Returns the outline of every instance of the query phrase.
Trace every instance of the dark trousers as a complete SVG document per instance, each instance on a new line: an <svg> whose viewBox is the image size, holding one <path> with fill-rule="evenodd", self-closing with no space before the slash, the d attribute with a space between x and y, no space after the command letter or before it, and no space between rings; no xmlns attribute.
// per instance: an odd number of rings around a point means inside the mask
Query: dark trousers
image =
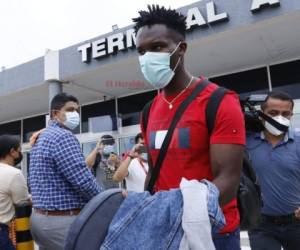
<svg viewBox="0 0 300 250"><path fill-rule="evenodd" d="M300 220L286 224L277 224L265 221L263 221L257 229L248 232L249 236L250 244L252 250L280 250L282 246L284 250L300 250Z"/></svg>
<svg viewBox="0 0 300 250"><path fill-rule="evenodd" d="M240 229L236 229L235 231L231 233L221 234L214 234L213 236L213 240L216 250L240 250Z"/></svg>
<svg viewBox="0 0 300 250"><path fill-rule="evenodd" d="M15 248L12 243L9 237L8 226L4 224L0 224L0 249L3 250L15 250Z"/></svg>

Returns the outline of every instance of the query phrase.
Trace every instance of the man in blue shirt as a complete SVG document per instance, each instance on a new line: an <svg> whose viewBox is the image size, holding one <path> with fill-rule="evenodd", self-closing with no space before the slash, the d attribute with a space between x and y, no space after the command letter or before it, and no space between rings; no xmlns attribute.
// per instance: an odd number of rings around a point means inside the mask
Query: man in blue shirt
<svg viewBox="0 0 300 250"><path fill-rule="evenodd" d="M39 250L59 250L64 248L64 241L70 226L76 216L87 202L96 195L100 193L101 189L93 175L86 165L79 142L72 132L79 124L80 119L78 111L78 100L74 97L65 93L62 93L55 96L51 102L51 119L47 128L40 134L38 139L32 149L30 157L29 176L29 182L31 190L34 211L31 218L31 225L33 237L39 246Z"/></svg>
<svg viewBox="0 0 300 250"><path fill-rule="evenodd" d="M247 149L254 168L258 176L261 187L263 199L262 217L262 221L259 227L249 232L250 244L252 250L280 250L282 246L286 250L300 250L300 220L297 218L300 205L300 135L290 128L290 120L293 114L293 108L294 104L293 100L288 94L281 92L270 92L264 103L261 105L264 129L261 133L251 134L247 136Z"/></svg>

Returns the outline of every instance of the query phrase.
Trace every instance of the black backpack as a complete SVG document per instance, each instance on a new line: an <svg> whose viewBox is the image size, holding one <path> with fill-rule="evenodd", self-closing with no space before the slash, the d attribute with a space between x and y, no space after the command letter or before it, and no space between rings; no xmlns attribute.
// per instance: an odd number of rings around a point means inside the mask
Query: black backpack
<svg viewBox="0 0 300 250"><path fill-rule="evenodd" d="M237 195L238 209L241 217L240 226L241 230L249 230L258 226L260 222L261 216L260 209L261 211L262 203L261 192L257 177L252 166L247 153L244 152L243 166L240 183ZM149 157L149 165L152 169L151 177L147 189L149 192L153 192L154 186L159 174L162 163L167 151L168 145L170 143L173 131L182 114L187 107L200 92L210 83L208 80L203 80L205 81L197 86L203 85L203 88L195 91L184 101L185 103L178 108L164 141L158 157L155 168L153 168L151 157ZM215 120L218 109L221 102L228 90L222 87L218 87L212 94L207 104L206 111L206 122L209 135L211 135L214 128ZM142 110L142 117L143 127L146 132L152 101L149 101Z"/></svg>

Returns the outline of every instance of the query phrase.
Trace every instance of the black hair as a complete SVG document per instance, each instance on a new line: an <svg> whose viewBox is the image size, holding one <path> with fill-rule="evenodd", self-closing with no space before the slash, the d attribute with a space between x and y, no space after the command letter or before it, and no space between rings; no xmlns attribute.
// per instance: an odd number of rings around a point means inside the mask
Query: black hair
<svg viewBox="0 0 300 250"><path fill-rule="evenodd" d="M7 134L3 134L5 135L0 135L0 159L1 159L5 158L10 152L12 148L13 149L17 150L20 145L20 139L18 136Z"/></svg>
<svg viewBox="0 0 300 250"><path fill-rule="evenodd" d="M169 28L175 31L181 35L185 38L186 30L186 17L177 11L175 10L169 9L171 8L167 9L165 7L161 7L158 5L148 5L148 11L139 11L139 17L135 18L132 19L135 24L134 29L136 33L137 33L140 28L144 26L150 26L156 24L163 24L167 26Z"/></svg>
<svg viewBox="0 0 300 250"><path fill-rule="evenodd" d="M143 137L142 133L138 133L135 137L134 141L135 139L135 144L137 144L139 140L139 139L143 139Z"/></svg>
<svg viewBox="0 0 300 250"><path fill-rule="evenodd" d="M115 139L110 135L103 135L101 138L101 143L103 143L105 145L114 145L115 143Z"/></svg>
<svg viewBox="0 0 300 250"><path fill-rule="evenodd" d="M52 119L52 111L59 110L68 102L74 102L78 104L79 102L77 98L69 94L65 93L62 93L55 95L51 101L50 107L51 111L50 115Z"/></svg>
<svg viewBox="0 0 300 250"><path fill-rule="evenodd" d="M291 102L292 106L292 108L294 107L294 103L293 99L288 93L281 91L272 91L268 93L266 98L264 102L261 104L261 108L263 111L266 107L266 104L269 98L278 99L278 100L287 101Z"/></svg>

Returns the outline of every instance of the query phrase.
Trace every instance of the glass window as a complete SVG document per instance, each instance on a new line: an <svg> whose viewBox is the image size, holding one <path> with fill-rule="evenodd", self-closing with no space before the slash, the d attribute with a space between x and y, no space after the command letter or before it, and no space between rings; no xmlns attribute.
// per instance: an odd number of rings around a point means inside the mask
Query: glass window
<svg viewBox="0 0 300 250"><path fill-rule="evenodd" d="M151 100L157 95L157 91L152 91L144 93L133 95L121 98L118 99L118 110L119 114L118 114L122 121L122 126L126 126L135 125L140 123L140 113L142 110L145 104Z"/></svg>
<svg viewBox="0 0 300 250"><path fill-rule="evenodd" d="M291 120L292 126L294 128L299 131L300 131L300 113L296 113L298 114L294 114Z"/></svg>
<svg viewBox="0 0 300 250"><path fill-rule="evenodd" d="M101 102L89 105L84 106L83 105L81 110L82 112L81 118L82 120L82 133L88 132L92 132L96 133L108 131L113 131L117 130L117 122L115 108L115 100L108 100L110 101Z"/></svg>
<svg viewBox="0 0 300 250"><path fill-rule="evenodd" d="M288 93L294 98L299 98L300 96L300 60L296 60L298 61L294 61L270 66L270 71L272 84L272 88L275 90L279 90L284 91Z"/></svg>
<svg viewBox="0 0 300 250"><path fill-rule="evenodd" d="M37 131L46 127L46 115L43 115L39 116L26 119L23 120L23 142L28 142L33 132Z"/></svg>
<svg viewBox="0 0 300 250"><path fill-rule="evenodd" d="M16 121L14 122L7 123L3 124L0 124L0 135L5 134L9 134L16 135L20 136L21 134L21 121Z"/></svg>
<svg viewBox="0 0 300 250"><path fill-rule="evenodd" d="M120 155L122 159L125 155L125 154L129 152L135 144L135 136L131 136L127 137L121 138L119 139L120 151Z"/></svg>
<svg viewBox="0 0 300 250"><path fill-rule="evenodd" d="M219 85L227 88L233 90L239 94L243 95L241 96L257 93L255 94L261 93L265 93L269 90L268 83L267 68L258 68L260 69L255 69L236 73L217 77L211 78L209 79L213 82L214 82Z"/></svg>
<svg viewBox="0 0 300 250"><path fill-rule="evenodd" d="M91 142L83 143L82 146L83 153L85 158L89 155L96 146L97 142L95 141L93 142Z"/></svg>

